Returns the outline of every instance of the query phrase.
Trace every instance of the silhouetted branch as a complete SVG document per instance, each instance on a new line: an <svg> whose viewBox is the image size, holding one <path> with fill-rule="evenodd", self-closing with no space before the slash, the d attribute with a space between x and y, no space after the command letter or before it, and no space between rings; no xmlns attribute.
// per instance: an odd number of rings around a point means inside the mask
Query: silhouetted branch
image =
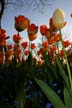
<svg viewBox="0 0 72 108"><path fill-rule="evenodd" d="M16 0L12 1L10 0L6 0L6 5L10 4L14 5L18 7L22 7L20 8L24 7L22 8L28 8L33 10L37 10L41 12L42 9L42 12L44 8L47 7L52 6L52 2L53 4L54 0Z"/></svg>
<svg viewBox="0 0 72 108"><path fill-rule="evenodd" d="M0 10L0 29L1 27L1 20L5 7L5 0L0 0L0 7L1 5Z"/></svg>
<svg viewBox="0 0 72 108"><path fill-rule="evenodd" d="M23 8L21 7L26 8L28 7L30 9L35 10L33 11L37 10L41 12L43 12L43 10L44 10L46 6L51 6L53 1L55 0L0 0L0 25L1 27L1 22L2 16L4 12L5 8L5 6L10 5L14 5L18 7L19 7Z"/></svg>

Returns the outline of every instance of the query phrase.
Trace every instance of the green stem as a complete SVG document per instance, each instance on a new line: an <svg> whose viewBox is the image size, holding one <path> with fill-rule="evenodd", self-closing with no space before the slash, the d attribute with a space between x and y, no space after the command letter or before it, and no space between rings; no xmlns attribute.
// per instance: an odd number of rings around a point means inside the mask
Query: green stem
<svg viewBox="0 0 72 108"><path fill-rule="evenodd" d="M19 33L18 31L18 35L19 37Z"/></svg>
<svg viewBox="0 0 72 108"><path fill-rule="evenodd" d="M30 52L30 46L31 44L29 39L29 41L29 54Z"/></svg>
<svg viewBox="0 0 72 108"><path fill-rule="evenodd" d="M42 36L42 48L43 46L43 34Z"/></svg>
<svg viewBox="0 0 72 108"><path fill-rule="evenodd" d="M56 44L58 52L58 57L59 55L59 46L58 41Z"/></svg>
<svg viewBox="0 0 72 108"><path fill-rule="evenodd" d="M63 42L61 30L60 31L60 35L62 47L64 52L64 56L66 61L67 68L69 77L71 89L72 89L71 77L71 73L68 61L65 49L64 47L64 43Z"/></svg>
<svg viewBox="0 0 72 108"><path fill-rule="evenodd" d="M31 55L32 53L32 48L30 48L31 50ZM31 42L30 46L32 44L32 40Z"/></svg>

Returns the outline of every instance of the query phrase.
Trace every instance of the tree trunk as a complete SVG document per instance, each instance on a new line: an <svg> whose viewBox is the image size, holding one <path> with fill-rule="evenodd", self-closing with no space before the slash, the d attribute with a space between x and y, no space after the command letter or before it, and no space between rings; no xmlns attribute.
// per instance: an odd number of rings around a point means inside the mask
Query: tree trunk
<svg viewBox="0 0 72 108"><path fill-rule="evenodd" d="M5 7L5 0L0 0L0 5L1 5L0 9L1 7L0 12L0 29L1 27L1 21L2 17Z"/></svg>

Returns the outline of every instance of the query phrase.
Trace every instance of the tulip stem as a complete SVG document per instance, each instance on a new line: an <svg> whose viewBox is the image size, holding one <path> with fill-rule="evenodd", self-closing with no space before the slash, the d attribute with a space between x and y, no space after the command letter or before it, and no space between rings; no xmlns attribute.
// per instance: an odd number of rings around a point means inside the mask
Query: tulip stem
<svg viewBox="0 0 72 108"><path fill-rule="evenodd" d="M64 46L64 43L63 42L61 30L60 31L60 36L61 40L62 48L64 52L64 56L66 61L67 68L69 77L71 89L72 89L71 77L71 73L68 61L66 53Z"/></svg>
<svg viewBox="0 0 72 108"><path fill-rule="evenodd" d="M42 36L42 49L43 47L43 34Z"/></svg>
<svg viewBox="0 0 72 108"><path fill-rule="evenodd" d="M18 35L19 37L19 33L18 31Z"/></svg>
<svg viewBox="0 0 72 108"><path fill-rule="evenodd" d="M29 41L29 54L30 52L30 46L31 44L29 39Z"/></svg>

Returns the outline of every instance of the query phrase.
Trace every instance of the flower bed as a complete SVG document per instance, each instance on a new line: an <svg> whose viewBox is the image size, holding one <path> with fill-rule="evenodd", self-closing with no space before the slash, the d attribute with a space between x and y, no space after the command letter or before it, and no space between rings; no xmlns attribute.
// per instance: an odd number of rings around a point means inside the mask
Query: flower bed
<svg viewBox="0 0 72 108"><path fill-rule="evenodd" d="M57 96L58 100L58 102L65 108L64 104L60 101L56 94L53 93L53 91L50 92L54 95L54 97L49 93L48 92L47 85L45 85L45 83L47 84L59 95L63 102L64 102L63 96L63 92L64 88L70 90L70 85L72 88L71 79L71 75L70 71L71 67L70 68L72 61L70 60L71 54L71 42L68 40L63 40L62 37L61 29L66 25L66 22L64 20L64 12L60 9L58 9L54 12L53 17L50 18L49 23L49 27L45 26L47 25L42 25L39 27L33 23L30 23L30 20L24 16L20 15L17 17L15 17L15 28L17 32L18 33L13 35L13 40L14 44L9 44L5 41L11 37L9 37L7 36L6 32L7 31L2 28L0 28L0 86L1 84L0 91L0 98L1 102L0 105L3 107L7 105L7 108L9 107L14 108L14 107L21 108L29 108L27 107L34 108L45 108L47 103L49 102L49 99L51 101L54 106L54 108L57 108L58 103L55 101ZM38 31L39 29L42 36L42 41L40 46L34 43L33 40L37 39ZM27 30L27 33L29 41L23 41L23 39L19 33L25 30ZM59 45L61 44L62 46L60 47ZM43 80L45 82L40 82ZM68 63L69 60L70 66ZM55 98L55 100L51 100ZM39 85L40 87L37 86ZM47 92L44 91L46 90ZM59 18L58 16L59 14ZM45 37L45 41L44 39ZM67 58L68 56L68 60ZM69 79L68 77L69 75ZM48 97L48 101L47 99Z"/></svg>

